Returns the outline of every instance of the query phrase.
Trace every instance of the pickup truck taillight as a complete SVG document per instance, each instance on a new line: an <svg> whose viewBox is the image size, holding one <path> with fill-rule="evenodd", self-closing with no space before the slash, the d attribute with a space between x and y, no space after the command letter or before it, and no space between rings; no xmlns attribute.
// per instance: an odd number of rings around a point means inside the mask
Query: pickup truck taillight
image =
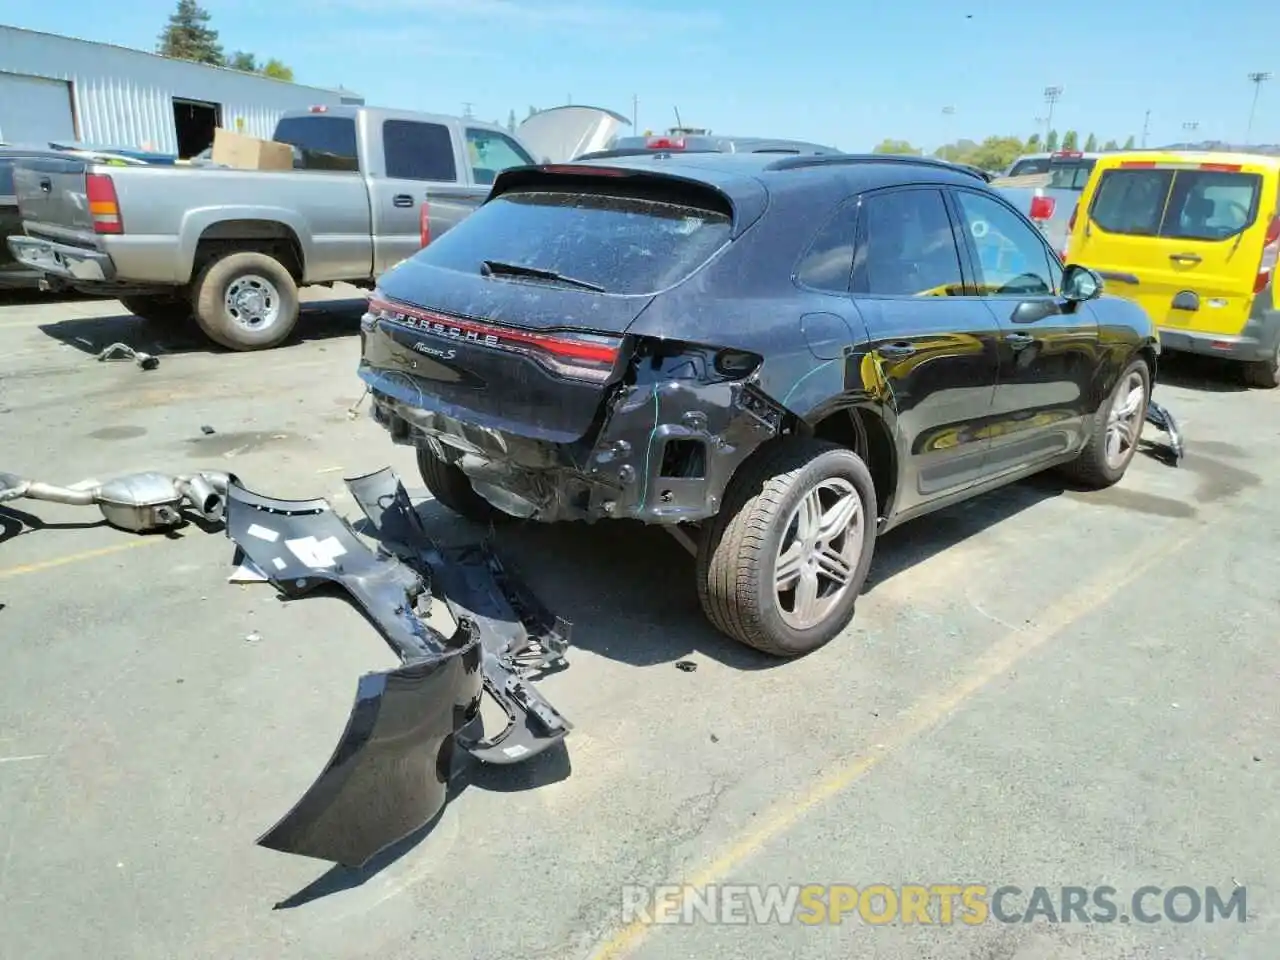
<svg viewBox="0 0 1280 960"><path fill-rule="evenodd" d="M1052 219L1056 206L1054 198L1041 195L1032 197L1029 213L1029 219L1039 222Z"/></svg>
<svg viewBox="0 0 1280 960"><path fill-rule="evenodd" d="M108 174L86 174L86 194L90 212L94 225L95 234L122 234L124 230L116 193L112 179Z"/></svg>

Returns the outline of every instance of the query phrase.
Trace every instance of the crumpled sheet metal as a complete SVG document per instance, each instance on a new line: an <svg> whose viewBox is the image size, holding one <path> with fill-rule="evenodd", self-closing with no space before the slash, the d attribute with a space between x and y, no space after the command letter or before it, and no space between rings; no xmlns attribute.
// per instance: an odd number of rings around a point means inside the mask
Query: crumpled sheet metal
<svg viewBox="0 0 1280 960"><path fill-rule="evenodd" d="M380 543L371 550L325 500L287 501L265 497L233 484L228 495L227 534L245 555L285 596L297 598L328 582L343 587L402 659L402 667L362 676L348 723L328 764L296 805L258 841L261 846L356 867L428 824L443 808L456 748L488 763L514 763L535 756L562 740L572 726L527 683L530 676L562 663L569 628L544 610L486 547L470 548L471 553L440 550L426 534L400 482L390 469L347 481ZM502 707L510 719L504 731L486 740L480 715L480 698L486 690ZM426 620L436 599L445 603L457 627L450 637L438 632Z"/></svg>

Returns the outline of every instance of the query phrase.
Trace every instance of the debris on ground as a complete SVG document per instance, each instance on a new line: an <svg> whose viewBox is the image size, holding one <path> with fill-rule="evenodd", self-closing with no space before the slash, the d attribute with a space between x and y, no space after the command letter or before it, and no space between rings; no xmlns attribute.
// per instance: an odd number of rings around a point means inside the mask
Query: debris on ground
<svg viewBox="0 0 1280 960"><path fill-rule="evenodd" d="M201 430L204 435L212 435L216 432L214 428L210 425L202 425Z"/></svg>
<svg viewBox="0 0 1280 960"><path fill-rule="evenodd" d="M1167 408L1153 400L1149 400L1145 417L1145 421L1166 433L1168 439L1167 448L1173 465L1177 466L1183 458L1185 454L1183 438L1175 420Z"/></svg>
<svg viewBox="0 0 1280 960"><path fill-rule="evenodd" d="M327 584L343 587L401 659L401 667L360 677L350 719L328 764L299 802L257 842L268 848L357 867L429 823L443 808L456 750L485 764L506 765L525 761L560 743L572 727L528 682L536 676L564 667L570 624L550 614L486 543L443 549L428 536L399 478L389 468L345 482L367 521L378 547L371 550L325 500L286 501L255 494L236 482L229 487L226 534L238 546L235 561L260 573L287 599L298 599ZM498 703L508 719L504 730L486 738L479 704L484 693ZM455 626L449 636L430 625L437 602Z"/></svg>
<svg viewBox="0 0 1280 960"><path fill-rule="evenodd" d="M676 668L684 672L693 672L697 670L697 665L695 662L688 660L683 660L675 662Z"/></svg>
<svg viewBox="0 0 1280 960"><path fill-rule="evenodd" d="M143 472L122 476L105 483L86 481L66 487L25 479L14 474L0 472L0 503L22 498L82 506L96 505L108 523L122 530L138 533L177 527L185 522L184 509L189 509L210 523L222 522L229 483L236 482L232 474L207 471L192 474L172 475L155 472Z"/></svg>
<svg viewBox="0 0 1280 960"><path fill-rule="evenodd" d="M152 370L159 366L159 358L147 353L139 351L123 343L115 343L102 350L97 356L98 361L127 360L135 360L143 370Z"/></svg>

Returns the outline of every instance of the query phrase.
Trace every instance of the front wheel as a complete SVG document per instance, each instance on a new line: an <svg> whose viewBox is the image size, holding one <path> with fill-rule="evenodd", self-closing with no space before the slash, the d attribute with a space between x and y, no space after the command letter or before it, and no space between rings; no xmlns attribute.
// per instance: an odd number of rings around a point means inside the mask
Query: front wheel
<svg viewBox="0 0 1280 960"><path fill-rule="evenodd" d="M830 442L788 437L743 466L728 487L720 513L703 528L697 559L698 596L706 616L719 631L757 649L779 657L797 657L822 647L848 626L872 559L876 533L877 504L873 481L865 462L850 450Z"/></svg>
<svg viewBox="0 0 1280 960"><path fill-rule="evenodd" d="M290 335L298 319L299 299L297 286L291 274L279 261L267 254L254 251L231 253L215 260L204 269L195 285L195 314L201 329L214 343L239 352L274 348Z"/></svg>
<svg viewBox="0 0 1280 960"><path fill-rule="evenodd" d="M1143 360L1134 360L1122 373L1111 393L1102 403L1094 416L1091 437L1078 457L1061 468L1069 479L1083 486L1096 489L1112 486L1123 477L1136 452L1145 420L1151 394L1150 369Z"/></svg>

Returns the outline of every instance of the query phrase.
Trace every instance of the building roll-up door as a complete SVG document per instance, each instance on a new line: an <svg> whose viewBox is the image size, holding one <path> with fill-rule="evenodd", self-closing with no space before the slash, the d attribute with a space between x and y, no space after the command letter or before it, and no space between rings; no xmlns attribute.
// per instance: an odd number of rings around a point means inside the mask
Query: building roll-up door
<svg viewBox="0 0 1280 960"><path fill-rule="evenodd" d="M76 137L72 106L70 86L68 82L18 74L0 72L0 142L22 145L43 146L52 141L74 141Z"/></svg>

